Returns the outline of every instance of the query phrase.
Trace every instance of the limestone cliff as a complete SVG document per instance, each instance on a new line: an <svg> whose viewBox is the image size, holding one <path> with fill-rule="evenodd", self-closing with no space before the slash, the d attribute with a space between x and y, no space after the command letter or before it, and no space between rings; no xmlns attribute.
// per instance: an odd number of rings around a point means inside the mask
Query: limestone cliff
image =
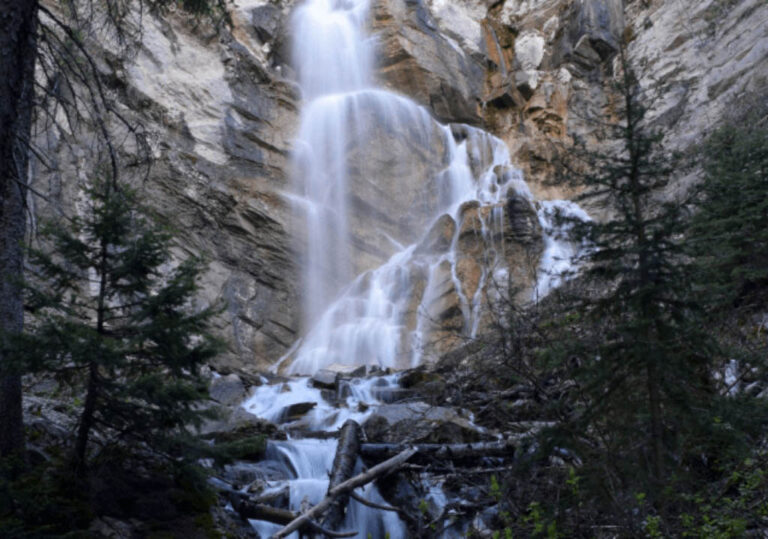
<svg viewBox="0 0 768 539"><path fill-rule="evenodd" d="M624 43L632 60L643 69L645 79L665 82L665 98L653 113L656 120L669 130L668 143L683 149L698 142L745 95L768 88L768 5L760 0L500 0L374 0L370 24L376 39L379 82L427 107L440 123L468 123L501 137L539 198L567 198L570 193L544 185L551 178L556 154L578 137L589 140L592 122L608 114L611 99L610 80L619 46ZM163 17L143 16L141 37L129 48L106 39L99 40L98 67L108 86L109 97L125 117L142 128L154 161L147 177L138 179L148 202L177 229L179 256L202 255L210 261L202 300L225 307L217 323L229 346L220 366L261 369L279 359L301 334L299 268L302 234L295 225L286 194L292 191L291 149L298 125L299 94L293 81L290 20L292 0L237 0L232 7L232 26L217 32L180 14ZM388 241L414 241L427 232L412 209L435 195L427 181L441 170L444 148L422 145L423 138L390 131L382 124L374 157L358 166L351 199L364 218L353 223L357 272L372 268L391 255ZM90 130L85 135L63 128L41 131L37 139L50 155L50 167L37 166L32 172L33 188L48 195L49 203L38 202L44 214L54 205L76 212L77 181L92 173ZM528 207L513 198L508 204L520 206L506 227L511 252L536 242L540 230ZM465 246L462 281L471 289L474 271L473 246ZM127 143L121 150L127 167L141 152ZM375 177L383 169L397 184L383 186ZM425 239L440 244L442 231L438 228ZM436 318L451 310L444 305L435 314ZM447 317L447 331L456 322Z"/></svg>

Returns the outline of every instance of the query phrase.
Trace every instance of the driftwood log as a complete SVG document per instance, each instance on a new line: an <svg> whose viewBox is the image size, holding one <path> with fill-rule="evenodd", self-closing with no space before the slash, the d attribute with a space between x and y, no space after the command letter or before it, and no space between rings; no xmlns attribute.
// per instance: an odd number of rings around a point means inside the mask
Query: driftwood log
<svg viewBox="0 0 768 539"><path fill-rule="evenodd" d="M420 459L443 459L447 460L471 458L496 457L512 457L520 442L519 438L499 441L458 444L418 444L414 445L383 443L365 443L360 446L360 456L373 460L383 460L398 454L408 448L416 448Z"/></svg>
<svg viewBox="0 0 768 539"><path fill-rule="evenodd" d="M277 524L286 525L295 520L299 516L295 513L288 510L275 508L267 505L254 503L249 501L242 497L236 495L230 494L230 502L235 510L243 520L251 519L268 521ZM327 529L311 520L307 520L299 530L308 533L315 532L333 538L342 538L351 537L357 535L357 531L341 532L334 531Z"/></svg>
<svg viewBox="0 0 768 539"><path fill-rule="evenodd" d="M358 423L353 420L347 420L340 430L340 434L329 482L328 495L336 487L352 477L359 453L361 428ZM333 530L337 529L344 520L345 509L349 502L349 494L341 494L333 500L322 523L322 527Z"/></svg>
<svg viewBox="0 0 768 539"><path fill-rule="evenodd" d="M375 466L367 471L349 479L338 485L329 491L327 496L316 505L304 513L273 535L271 539L281 539L298 530L303 528L306 524L322 514L333 502L337 497L346 494L359 487L366 485L379 477L395 471L419 451L415 448L411 447L404 450L393 457Z"/></svg>

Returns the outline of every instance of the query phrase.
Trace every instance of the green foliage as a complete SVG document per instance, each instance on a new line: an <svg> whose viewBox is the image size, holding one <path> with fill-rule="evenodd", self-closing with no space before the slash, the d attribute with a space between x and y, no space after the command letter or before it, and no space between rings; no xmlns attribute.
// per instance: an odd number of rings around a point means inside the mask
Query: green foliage
<svg viewBox="0 0 768 539"><path fill-rule="evenodd" d="M18 351L25 371L52 372L67 384L84 390L74 457L75 466L84 468L92 431L97 430L103 444L125 443L169 456L177 436L183 436L205 416L196 406L208 391L198 369L218 352L218 343L206 332L213 310L196 308L193 301L202 264L193 258L173 268L170 235L151 224L140 207L136 192L99 179L86 188L86 204L82 217L46 226L43 236L48 248L29 250L35 278L29 281L27 305L34 317Z"/></svg>
<svg viewBox="0 0 768 539"><path fill-rule="evenodd" d="M736 306L748 309L764 307L768 298L768 126L764 117L762 123L753 123L754 115L761 116L759 107L737 123L726 124L713 133L701 148L704 176L700 188L700 198L689 232L691 251L697 262L699 288L705 289L718 308ZM763 104L762 115L768 115L768 104Z"/></svg>
<svg viewBox="0 0 768 539"><path fill-rule="evenodd" d="M49 537L72 537L83 536L92 517L92 511L86 500L54 469L42 465L27 468L25 472L11 479L4 469L0 469L0 537L26 538ZM2 462L2 468L8 467L10 462Z"/></svg>
<svg viewBox="0 0 768 539"><path fill-rule="evenodd" d="M580 366L574 373L582 397L565 432L565 442L603 468L587 481L598 490L632 487L644 491L656 502L662 497L663 483L678 466L681 442L701 425L699 415L711 395L710 364L718 350L699 322L703 311L691 292L691 268L684 256L682 236L687 224L686 203L669 199L664 191L683 166L679 158L664 149L663 133L648 126L647 107L654 97L651 91L643 90L632 67L625 60L616 82L617 112L620 121L607 127L600 135L609 141L593 149L577 148L564 164L567 180L584 190L579 200L598 201L613 210L605 219L572 223L572 238L589 246L579 258L584 269L580 281L587 292L574 295L563 319L581 328L566 342L548 351L563 363L569 358L578 358ZM591 453L596 446L605 455Z"/></svg>

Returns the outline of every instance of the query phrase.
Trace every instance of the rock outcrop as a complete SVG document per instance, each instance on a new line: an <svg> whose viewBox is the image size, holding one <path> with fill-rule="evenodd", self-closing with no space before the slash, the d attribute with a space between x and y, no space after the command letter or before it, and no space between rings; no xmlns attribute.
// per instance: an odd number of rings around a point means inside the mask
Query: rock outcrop
<svg viewBox="0 0 768 539"><path fill-rule="evenodd" d="M299 257L304 239L286 195L293 190L291 157L301 103L291 66L289 21L293 0L239 0L231 7L232 25L218 33L177 13L161 18L144 14L142 36L128 46L94 33L88 41L98 49L97 65L115 109L141 132L142 145L130 142L120 147L126 170L157 214L178 232L178 257L201 256L209 261L200 302L224 307L215 324L229 345L219 365L257 370L281 358L301 334ZM698 143L741 100L768 87L768 6L759 0L723 1L601 0L374 0L369 24L376 37L379 83L422 104L437 121L478 125L503 139L537 198L569 198L571 191L549 185L559 153L576 139L592 141L594 120L604 118L612 103L611 82L621 45L635 64L642 67L643 84L661 81L666 88L651 117L666 130L668 145L683 150ZM349 144L353 242L357 274L376 267L394 253L396 244L419 243L418 256L446 252L458 230L456 275L440 266L428 312L439 323L432 340L446 343L466 319L466 299L482 288L489 247L501 253L516 281L528 284L541 249L541 229L531 202L512 191L498 208L466 207L458 221L446 214L433 224L430 211L439 201L439 174L449 163L442 129L432 117L419 119L421 131L405 131L395 120L402 111L377 110L374 91L365 107L374 138ZM48 166L34 165L32 188L47 195L49 202L35 201L40 216L76 212L80 181L88 177L100 160L93 127L74 132L61 122L57 129L40 129L35 143L48 154ZM480 221L503 208L504 226L490 235L477 234ZM415 264L409 271L416 298L425 294L426 269ZM131 137L114 117L110 120L118 141ZM419 301L414 301L405 319L414 326ZM462 126L453 126L453 138L462 141ZM153 160L147 176L142 165L148 154Z"/></svg>
<svg viewBox="0 0 768 539"><path fill-rule="evenodd" d="M135 145L116 115L106 116L116 143L129 140L118 147L123 161L122 180L135 182L145 202L177 233L177 257L199 256L210 263L203 280L202 303L223 307L215 325L228 342L228 351L219 358L220 366L265 368L288 348L296 338L298 322L298 278L290 233L291 212L281 194L289 188L291 144L297 124L298 94L294 84L282 78L269 50L288 9L264 2L234 9L232 29L223 29L217 37L213 29L179 14L168 14L164 20L144 13L140 41L116 42L108 35L92 34L89 43L99 52L98 73L110 84L107 97L116 110L139 134L146 147ZM38 135L37 145L48 155L52 170L37 164L31 172L33 189L48 194L48 202L36 201L40 216L76 213L81 181L94 174L94 166L102 160L97 133L88 126L74 133L65 122ZM142 165L150 157L151 168Z"/></svg>

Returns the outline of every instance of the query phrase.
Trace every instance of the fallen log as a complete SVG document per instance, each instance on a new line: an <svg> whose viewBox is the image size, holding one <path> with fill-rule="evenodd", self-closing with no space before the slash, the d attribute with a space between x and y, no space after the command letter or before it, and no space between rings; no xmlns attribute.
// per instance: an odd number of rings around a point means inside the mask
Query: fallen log
<svg viewBox="0 0 768 539"><path fill-rule="evenodd" d="M243 520L253 519L267 521L282 525L287 525L299 516L295 513L288 510L275 508L267 505L254 503L236 495L230 494L230 501L234 509ZM302 531L319 533L334 538L342 538L357 536L357 531L343 532L338 532L327 529L311 520L307 520L301 528Z"/></svg>
<svg viewBox="0 0 768 539"><path fill-rule="evenodd" d="M403 444L381 443L365 443L360 446L360 453L363 457L375 460L383 460L399 453L408 447L416 448L420 459L443 459L450 460L457 459L491 457L511 457L521 441L518 437L505 440L490 442L482 442L462 444L418 444L411 446Z"/></svg>
<svg viewBox="0 0 768 539"><path fill-rule="evenodd" d="M407 448L393 457L377 465L365 472L349 479L338 485L329 491L327 496L320 502L273 535L271 539L280 539L301 528L308 522L320 515L327 509L338 496L348 493L354 489L369 483L381 476L391 473L419 452L417 448Z"/></svg>
<svg viewBox="0 0 768 539"><path fill-rule="evenodd" d="M329 481L328 493L348 479L353 475L356 462L358 458L360 443L360 427L358 423L350 419L345 422L340 431L339 440ZM345 509L349 501L349 495L341 494L331 504L322 523L323 528L334 530L338 528L344 518Z"/></svg>
<svg viewBox="0 0 768 539"><path fill-rule="evenodd" d="M374 503L353 491L350 493L350 497L362 504L369 507L380 510L400 513L401 510L395 507Z"/></svg>

